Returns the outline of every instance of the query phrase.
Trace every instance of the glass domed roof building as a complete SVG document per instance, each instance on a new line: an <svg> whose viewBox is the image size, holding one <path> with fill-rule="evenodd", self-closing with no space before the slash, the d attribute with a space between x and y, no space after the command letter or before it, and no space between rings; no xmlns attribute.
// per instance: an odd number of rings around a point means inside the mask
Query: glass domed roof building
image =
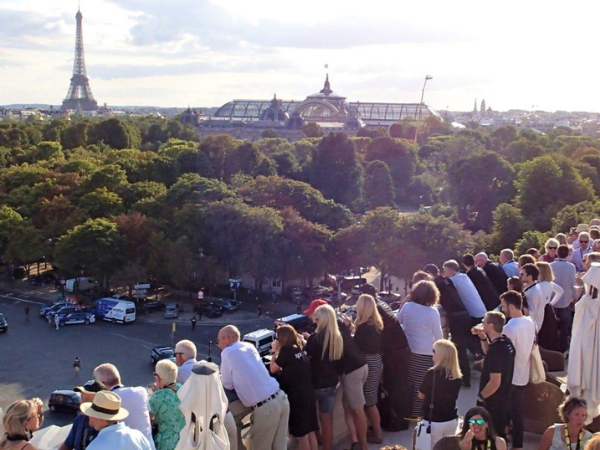
<svg viewBox="0 0 600 450"><path fill-rule="evenodd" d="M304 101L284 100L277 99L275 95L272 100L234 100L225 104L217 110L210 120L202 122L204 126L215 127L245 126L296 129L300 129L306 122L316 122L324 128L355 130L365 126L387 126L404 119L416 120L425 119L429 116L441 117L435 110L424 104L414 103L349 102L345 97L334 92L331 88L329 78L327 73L323 88L317 93L307 96Z"/></svg>

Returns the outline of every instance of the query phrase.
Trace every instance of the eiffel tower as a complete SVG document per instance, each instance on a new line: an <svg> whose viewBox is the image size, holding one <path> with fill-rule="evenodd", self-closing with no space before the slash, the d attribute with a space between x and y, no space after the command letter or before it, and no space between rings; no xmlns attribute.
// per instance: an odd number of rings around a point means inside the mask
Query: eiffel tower
<svg viewBox="0 0 600 450"><path fill-rule="evenodd" d="M74 67L69 89L66 97L63 101L61 109L64 110L90 111L97 110L99 106L94 98L89 85L89 80L86 73L83 42L82 21L83 17L79 9L76 15L77 26L76 31L76 41Z"/></svg>

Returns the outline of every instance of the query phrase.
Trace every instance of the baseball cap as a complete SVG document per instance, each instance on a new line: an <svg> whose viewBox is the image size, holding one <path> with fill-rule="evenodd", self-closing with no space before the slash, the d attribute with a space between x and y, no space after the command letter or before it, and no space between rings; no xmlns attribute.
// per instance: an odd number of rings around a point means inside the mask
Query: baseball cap
<svg viewBox="0 0 600 450"><path fill-rule="evenodd" d="M305 315L309 316L313 314L317 308L323 305L327 305L329 303L328 302L322 299L316 299L311 302L311 303L308 309L304 311L304 315Z"/></svg>
<svg viewBox="0 0 600 450"><path fill-rule="evenodd" d="M95 393L106 390L104 384L98 381L94 380L89 380L82 386L76 386L73 390L77 392L88 393Z"/></svg>

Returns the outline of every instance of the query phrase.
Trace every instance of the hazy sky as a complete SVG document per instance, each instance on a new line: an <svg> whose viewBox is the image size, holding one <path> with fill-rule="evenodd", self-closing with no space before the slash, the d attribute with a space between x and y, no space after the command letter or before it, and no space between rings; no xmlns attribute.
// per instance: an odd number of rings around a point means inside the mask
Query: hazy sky
<svg viewBox="0 0 600 450"><path fill-rule="evenodd" d="M92 92L99 102L111 105L218 106L235 98L270 99L275 92L279 98L300 100L322 88L327 63L333 90L353 101L419 102L425 74L432 74L425 93L425 102L436 109L471 110L475 98L500 111L508 108L600 111L600 90L596 88L597 78L586 69L597 67L599 1L554 2L527 0L497 2L430 0L426 1L282 0L82 0L85 54ZM59 105L67 92L73 64L77 2L69 0L0 0L0 104L45 102Z"/></svg>

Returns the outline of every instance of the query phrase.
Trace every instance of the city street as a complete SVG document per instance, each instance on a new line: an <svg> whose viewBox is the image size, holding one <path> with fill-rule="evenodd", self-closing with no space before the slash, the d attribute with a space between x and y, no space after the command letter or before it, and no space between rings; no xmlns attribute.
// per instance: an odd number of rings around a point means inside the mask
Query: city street
<svg viewBox="0 0 600 450"><path fill-rule="evenodd" d="M39 315L39 309L43 306L40 302L18 300L5 296L0 296L0 310L6 317L9 327L8 332L0 335L0 408L4 409L15 400L23 398L40 397L46 405L52 391L56 389L71 389L91 378L94 367L102 363L109 362L115 364L119 370L124 384L147 386L153 382L150 355L152 347L159 345L172 345L172 324L162 319L162 312L151 313L132 324L122 325L99 321L89 325L72 325L61 327L58 331ZM216 346L217 331L224 325L222 321L210 324L210 320L204 319L197 323L196 330L192 332L190 323L178 323L173 340L189 339L196 343L200 358L207 358L209 340L213 340L212 353L214 361L218 363L220 352ZM72 421L73 415L46 411L46 424L66 425ZM264 327L272 327L272 319L263 317L260 321L238 325L242 334ZM72 364L76 356L82 361L82 369L77 379ZM233 323L241 312L237 312L222 318L230 318ZM25 306L30 308L30 321L25 320Z"/></svg>

